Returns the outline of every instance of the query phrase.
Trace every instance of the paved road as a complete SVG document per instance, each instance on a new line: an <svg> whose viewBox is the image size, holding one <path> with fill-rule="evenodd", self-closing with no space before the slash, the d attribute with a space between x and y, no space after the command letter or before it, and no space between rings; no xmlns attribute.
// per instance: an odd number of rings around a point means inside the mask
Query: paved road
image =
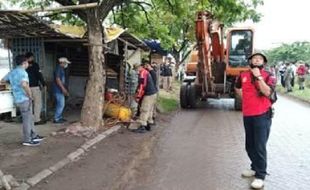
<svg viewBox="0 0 310 190"><path fill-rule="evenodd" d="M153 190L237 190L249 189L250 179L244 179L240 177L241 171L249 166L249 162L244 147L244 131L242 125L241 114L232 110L232 100L211 101L208 109L188 110L182 111L174 117L170 126L163 132L155 149L153 159L146 163L144 174L140 181L132 185L130 189ZM266 180L265 190L306 190L310 189L310 107L295 102L281 96L275 106L276 111L276 115L273 121L271 134L268 146L269 166L269 175Z"/></svg>
<svg viewBox="0 0 310 190"><path fill-rule="evenodd" d="M91 151L86 157L76 163L70 165L32 189L52 190L56 189L77 190L103 189L164 190L248 190L251 180L241 178L240 174L242 170L248 167L249 163L244 147L244 134L241 113L232 110L233 104L232 100L214 100L209 102L208 108L202 108L195 110L181 110L172 118L171 123L161 122L160 127L148 134L133 134L129 132L118 134L97 145L96 150ZM281 96L275 106L276 113L268 146L269 152L269 176L267 176L265 190L310 190L310 107L297 103Z"/></svg>

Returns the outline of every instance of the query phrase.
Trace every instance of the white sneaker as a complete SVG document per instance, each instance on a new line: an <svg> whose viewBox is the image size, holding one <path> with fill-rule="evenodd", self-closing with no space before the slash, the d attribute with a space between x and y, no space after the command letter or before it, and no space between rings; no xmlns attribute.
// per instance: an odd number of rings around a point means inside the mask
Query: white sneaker
<svg viewBox="0 0 310 190"><path fill-rule="evenodd" d="M256 172L255 171L251 169L246 169L248 170L244 170L242 173L242 176L245 177L253 177L254 176Z"/></svg>
<svg viewBox="0 0 310 190"><path fill-rule="evenodd" d="M264 180L260 179L257 179L257 178L251 183L251 187L255 189L259 189L263 188L264 184Z"/></svg>

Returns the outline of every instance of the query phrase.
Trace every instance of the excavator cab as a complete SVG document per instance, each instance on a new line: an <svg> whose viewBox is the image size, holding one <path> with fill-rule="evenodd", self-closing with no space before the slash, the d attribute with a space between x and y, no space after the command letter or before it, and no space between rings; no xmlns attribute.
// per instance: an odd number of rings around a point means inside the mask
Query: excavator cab
<svg viewBox="0 0 310 190"><path fill-rule="evenodd" d="M242 102L240 97L235 94L234 87L236 77L243 71L249 70L249 63L248 58L254 51L253 41L254 33L253 29L247 28L241 28L237 29L230 29L227 34L226 59L226 86L228 90L229 96L235 99L234 106L235 110L242 110Z"/></svg>
<svg viewBox="0 0 310 190"><path fill-rule="evenodd" d="M229 76L233 76L233 77L237 76L243 71L248 69L248 57L252 54L254 49L253 45L253 41L254 33L252 29L245 28L243 29L232 29L228 31L227 35L226 64L227 62L226 71L226 75Z"/></svg>

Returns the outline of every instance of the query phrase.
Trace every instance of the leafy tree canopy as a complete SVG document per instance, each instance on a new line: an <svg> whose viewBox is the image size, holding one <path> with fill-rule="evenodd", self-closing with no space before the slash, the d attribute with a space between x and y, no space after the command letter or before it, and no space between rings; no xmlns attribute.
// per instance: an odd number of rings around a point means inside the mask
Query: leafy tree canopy
<svg viewBox="0 0 310 190"><path fill-rule="evenodd" d="M226 25L230 25L236 22L251 19L256 22L260 20L261 14L257 13L256 7L263 4L263 0L146 0L142 1L136 0L125 0L123 3L113 9L113 16L109 19L114 23L119 24L124 27L129 29L133 33L142 38L148 38L159 39L164 47L171 49L180 50L190 41L194 40L194 22L197 11L206 10L211 11L215 18L216 18ZM30 8L41 7L48 7L57 4L58 0L9 0L10 4L18 4L22 7ZM84 25L85 23L71 12L66 13L58 12L45 15L52 20L60 20L65 24ZM89 2L96 2L96 0L90 1L74 0L70 0L70 2L75 4Z"/></svg>
<svg viewBox="0 0 310 190"><path fill-rule="evenodd" d="M310 42L295 42L291 44L283 44L280 46L267 51L266 50L266 54L268 58L269 63L272 65L278 64L280 62L295 62L301 60L305 62L310 62Z"/></svg>
<svg viewBox="0 0 310 190"><path fill-rule="evenodd" d="M217 20L219 20L226 25L229 26L236 22L251 19L255 22L258 22L261 16L255 9L259 6L263 4L263 0L253 0L249 1L237 0L148 0L143 3L139 2L127 4L127 6L119 6L114 11L114 15L112 19L112 22L119 24L142 38L146 38L159 39L163 47L179 52L188 45L189 42L194 42L194 35L195 17L197 12L203 10L207 10L211 12Z"/></svg>

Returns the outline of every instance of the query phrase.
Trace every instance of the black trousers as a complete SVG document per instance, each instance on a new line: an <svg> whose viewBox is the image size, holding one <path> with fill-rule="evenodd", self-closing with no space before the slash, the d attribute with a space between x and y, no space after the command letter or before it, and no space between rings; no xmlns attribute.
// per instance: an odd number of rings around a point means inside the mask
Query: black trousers
<svg viewBox="0 0 310 190"><path fill-rule="evenodd" d="M244 116L244 123L246 140L245 144L247 153L251 161L251 169L255 171L256 172L255 177L261 179L265 179L266 174L267 174L266 170L267 166L267 153L266 146L268 139L270 131L271 123L272 123L271 116L271 112L269 111L261 115L255 116Z"/></svg>

